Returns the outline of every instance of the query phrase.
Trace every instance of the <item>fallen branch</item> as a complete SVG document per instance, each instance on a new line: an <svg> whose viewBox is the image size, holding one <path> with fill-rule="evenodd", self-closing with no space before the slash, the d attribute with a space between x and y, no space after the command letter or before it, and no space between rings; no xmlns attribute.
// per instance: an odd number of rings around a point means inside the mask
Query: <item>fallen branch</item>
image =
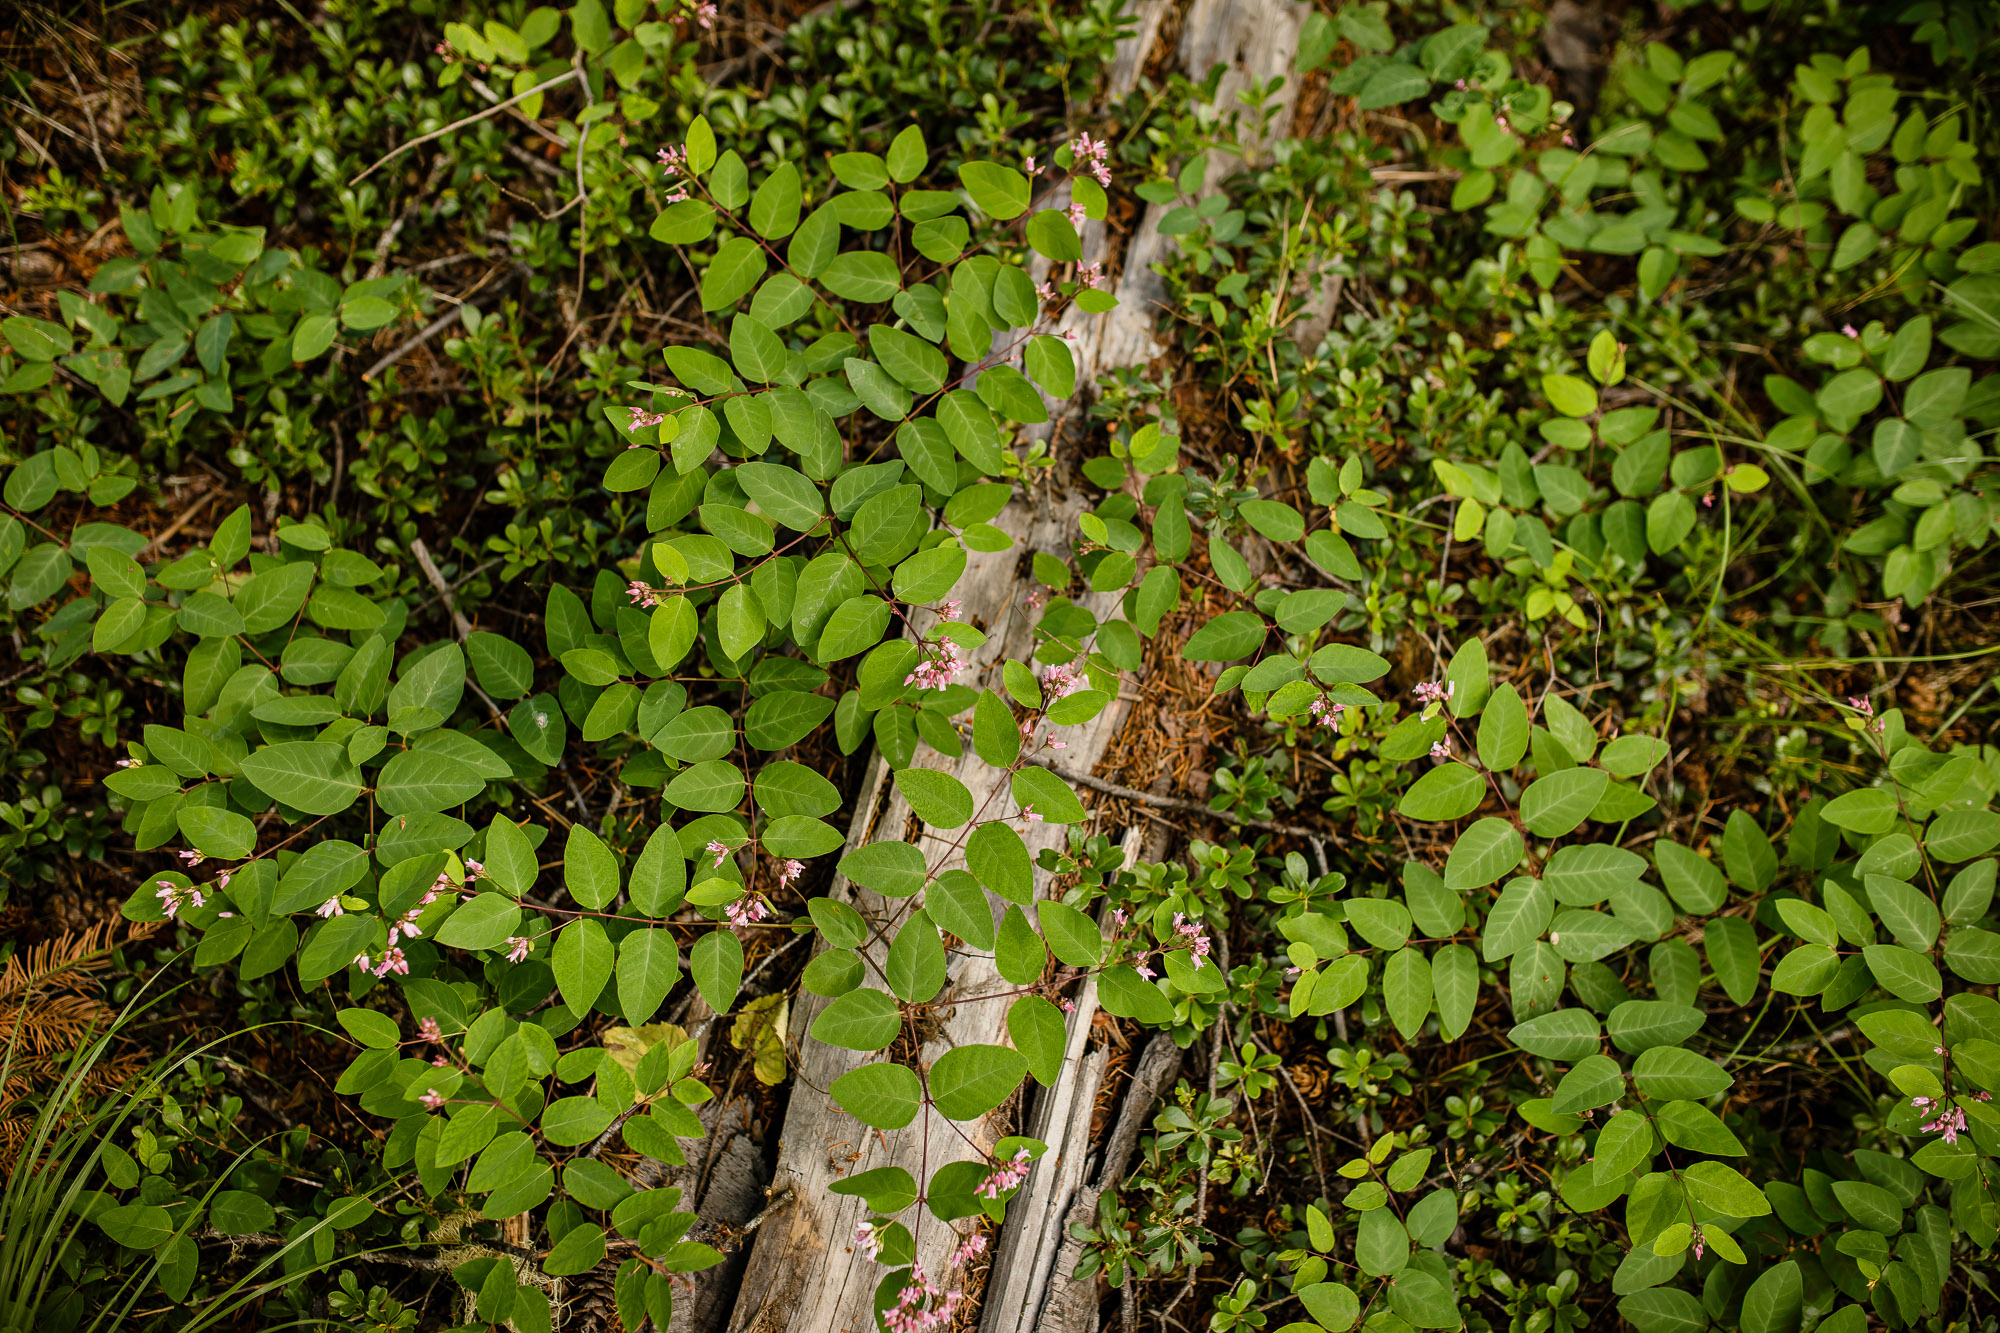
<svg viewBox="0 0 2000 1333"><path fill-rule="evenodd" d="M1315 841L1328 840L1340 844L1341 840L1336 833L1216 811L1207 805L1189 799L1148 793L1087 774L1071 772L1047 761L1030 760L1067 781L1123 799L1154 807L1181 811L1232 824Z"/></svg>
<svg viewBox="0 0 2000 1333"><path fill-rule="evenodd" d="M453 122L439 129L402 144L351 179L349 185L354 185L402 154L425 143L438 139L468 125L487 119L532 96L579 77L579 70L572 68L525 91L481 111Z"/></svg>

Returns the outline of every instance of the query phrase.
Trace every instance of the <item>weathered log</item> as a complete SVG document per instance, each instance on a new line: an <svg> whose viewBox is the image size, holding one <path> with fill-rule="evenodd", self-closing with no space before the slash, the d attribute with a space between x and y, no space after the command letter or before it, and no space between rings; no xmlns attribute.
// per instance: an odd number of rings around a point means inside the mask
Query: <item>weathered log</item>
<svg viewBox="0 0 2000 1333"><path fill-rule="evenodd" d="M879 1058L807 1040L800 1044L793 1092L786 1113L772 1193L785 1195L784 1205L757 1232L730 1326L732 1333L865 1333L875 1327L874 1295L885 1271L852 1247L853 1232L870 1213L861 1199L830 1194L828 1186L849 1175L882 1166L901 1165L921 1181L949 1161L974 1160L1011 1129L1007 1105L980 1123L954 1125L926 1109L910 1127L889 1134L871 1131L836 1106L826 1091L838 1076ZM1016 540L1006 552L973 553L957 590L962 617L984 628L990 640L972 655L971 682L998 687L1000 661L1032 657L1034 617L1022 605L1032 585L1027 555L1033 551L1066 552L1084 506L1080 498L1057 499L1045 493L1012 502L994 522ZM937 1030L919 1051L926 1064L959 1044L1007 1044L1005 1017L1013 987L999 977L992 957L961 951L952 954ZM934 871L963 866L959 833L940 834L922 826L884 775L880 758L851 828L848 846L906 837L925 849ZM1005 774L968 754L956 760L927 749L914 762L954 775L969 788L982 819L1016 813ZM887 936L922 901L881 898L840 878L830 893L887 929L865 951L879 968L887 957ZM1081 770L1093 766L1124 719L1127 704L1116 700L1091 722L1064 730L1067 758ZM941 1272L960 1235L919 1209L910 1218L918 1260L929 1273ZM1065 845L1064 826L1032 822L1022 832L1031 853ZM790 1032L805 1034L826 1002L802 993L791 1012ZM1116 614L1117 598L1107 594L1082 599L1100 617Z"/></svg>

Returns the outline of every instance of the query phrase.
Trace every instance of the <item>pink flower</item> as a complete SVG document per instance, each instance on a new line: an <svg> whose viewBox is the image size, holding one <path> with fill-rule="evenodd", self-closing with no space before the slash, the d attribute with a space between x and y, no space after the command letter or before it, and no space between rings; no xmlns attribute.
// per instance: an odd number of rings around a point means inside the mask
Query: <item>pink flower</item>
<svg viewBox="0 0 2000 1333"><path fill-rule="evenodd" d="M962 1291L943 1289L926 1277L920 1264L913 1264L908 1282L899 1293L896 1304L880 1315L883 1325L894 1333L920 1333L950 1325L965 1298Z"/></svg>
<svg viewBox="0 0 2000 1333"><path fill-rule="evenodd" d="M181 861L190 868L200 865L206 859L201 852L194 850L180 850L176 854Z"/></svg>
<svg viewBox="0 0 2000 1333"><path fill-rule="evenodd" d="M954 1267L960 1267L974 1259L986 1249L986 1237L981 1233L976 1232L966 1237L947 1262Z"/></svg>
<svg viewBox="0 0 2000 1333"><path fill-rule="evenodd" d="M1085 206L1080 202L1072 202L1066 211L1066 216L1072 227L1080 231L1087 218Z"/></svg>
<svg viewBox="0 0 2000 1333"><path fill-rule="evenodd" d="M1043 692L1050 703L1066 697L1087 686L1088 682L1081 670L1074 664L1045 667L1040 681Z"/></svg>
<svg viewBox="0 0 2000 1333"><path fill-rule="evenodd" d="M217 872L215 884L218 888L226 889L234 872L232 869L222 869Z"/></svg>
<svg viewBox="0 0 2000 1333"><path fill-rule="evenodd" d="M1310 715L1318 720L1322 726L1337 727L1340 719L1346 708L1345 704L1321 696L1310 703L1308 710Z"/></svg>
<svg viewBox="0 0 2000 1333"><path fill-rule="evenodd" d="M729 854L730 849L719 841L711 840L706 846L705 851L713 855L712 868L719 868L723 861Z"/></svg>
<svg viewBox="0 0 2000 1333"><path fill-rule="evenodd" d="M123 769L129 769L143 767L141 761L130 757L121 759L116 762L116 767Z"/></svg>
<svg viewBox="0 0 2000 1333"><path fill-rule="evenodd" d="M1096 286L1103 278L1100 262L1093 262L1078 269L1075 277L1079 283L1086 286Z"/></svg>
<svg viewBox="0 0 2000 1333"><path fill-rule="evenodd" d="M1703 494L1702 501L1704 508L1713 508L1715 497L1713 491Z"/></svg>
<svg viewBox="0 0 2000 1333"><path fill-rule="evenodd" d="M1144 979L1149 981L1157 977L1157 972L1142 961L1135 965L1135 971Z"/></svg>
<svg viewBox="0 0 2000 1333"><path fill-rule="evenodd" d="M366 971L371 967L371 960L370 955L363 953L355 956L351 964L355 968Z"/></svg>
<svg viewBox="0 0 2000 1333"><path fill-rule="evenodd" d="M962 607L962 602L958 599L950 599L941 604L938 610L938 616L941 621L950 622L958 620Z"/></svg>
<svg viewBox="0 0 2000 1333"><path fill-rule="evenodd" d="M433 1017L427 1017L420 1020L418 1030L420 1039L427 1042L436 1043L442 1040L441 1028L437 1020Z"/></svg>
<svg viewBox="0 0 2000 1333"><path fill-rule="evenodd" d="M661 147L656 154L656 161L671 173L684 173L686 169L686 155L684 146Z"/></svg>
<svg viewBox="0 0 2000 1333"><path fill-rule="evenodd" d="M530 953L531 943L527 937L508 937L506 942L508 949L506 957L510 963L517 964L526 961Z"/></svg>
<svg viewBox="0 0 2000 1333"><path fill-rule="evenodd" d="M1121 907L1114 909L1112 916L1114 924L1117 928L1122 929L1127 923L1129 919L1126 910Z"/></svg>
<svg viewBox="0 0 2000 1333"><path fill-rule="evenodd" d="M1026 823L1043 822L1043 817L1034 811L1032 803L1028 803L1022 807L1019 817Z"/></svg>
<svg viewBox="0 0 2000 1333"><path fill-rule="evenodd" d="M1030 155L1025 158L1024 168L1027 174L1031 176L1038 174L1038 170L1034 156Z"/></svg>
<svg viewBox="0 0 2000 1333"><path fill-rule="evenodd" d="M1705 1251L1705 1242L1701 1226L1697 1225L1692 1228L1691 1246L1696 1259L1701 1259Z"/></svg>
<svg viewBox="0 0 2000 1333"><path fill-rule="evenodd" d="M1417 685L1413 692L1418 700L1425 704L1440 702L1451 697L1455 691L1455 682L1422 682Z"/></svg>
<svg viewBox="0 0 2000 1333"><path fill-rule="evenodd" d="M1433 758L1444 759L1449 759L1453 753L1448 739L1435 741L1430 749L1430 754Z"/></svg>
<svg viewBox="0 0 2000 1333"><path fill-rule="evenodd" d="M703 0L695 6L694 14L697 22L705 30L713 30L717 16L717 5L711 0Z"/></svg>
<svg viewBox="0 0 2000 1333"><path fill-rule="evenodd" d="M485 868L482 862L475 860L466 860L465 865L465 882L470 884L485 874Z"/></svg>
<svg viewBox="0 0 2000 1333"><path fill-rule="evenodd" d="M1967 1130L1967 1120L1965 1112L1959 1108L1950 1108L1944 1110L1936 1119L1922 1126L1922 1132L1931 1133L1941 1133L1946 1144L1955 1144L1959 1135Z"/></svg>
<svg viewBox="0 0 2000 1333"><path fill-rule="evenodd" d="M1191 950L1191 963L1197 971L1202 967L1212 947L1211 941L1198 923L1185 921L1182 913L1176 913L1174 919L1174 928L1177 934L1188 942Z"/></svg>
<svg viewBox="0 0 2000 1333"><path fill-rule="evenodd" d="M768 914L768 908L760 897L752 895L727 905L725 914L732 925L741 927L751 925L764 919Z"/></svg>
<svg viewBox="0 0 2000 1333"><path fill-rule="evenodd" d="M429 1110L436 1111L444 1105L446 1099L433 1089L427 1089L419 1098L420 1102Z"/></svg>
<svg viewBox="0 0 2000 1333"><path fill-rule="evenodd" d="M431 1063L433 1067L449 1067L450 1062L445 1055L441 1054L433 1057Z"/></svg>
<svg viewBox="0 0 2000 1333"><path fill-rule="evenodd" d="M1030 588L1023 598L1023 605L1030 611L1037 610L1045 604L1048 595L1046 589L1040 587Z"/></svg>
<svg viewBox="0 0 2000 1333"><path fill-rule="evenodd" d="M940 638L937 642L924 644L924 656L906 677L905 685L914 685L920 689L945 690L970 663L963 647L951 638Z"/></svg>
<svg viewBox="0 0 2000 1333"><path fill-rule="evenodd" d="M160 900L163 913L167 919L175 919L183 908L190 905L198 908L204 905L205 900L199 888L191 886L184 889L163 878L156 881L156 895Z"/></svg>
<svg viewBox="0 0 2000 1333"><path fill-rule="evenodd" d="M1848 696L1847 703L1849 707L1864 717L1873 716L1872 701L1866 696Z"/></svg>
<svg viewBox="0 0 2000 1333"><path fill-rule="evenodd" d="M1059 1006L1064 1013L1073 1013L1076 1009L1075 1000L1065 997L1060 1002Z"/></svg>
<svg viewBox="0 0 2000 1333"><path fill-rule="evenodd" d="M1574 142L1572 134L1565 132L1562 137L1562 142L1565 147L1574 147Z"/></svg>
<svg viewBox="0 0 2000 1333"><path fill-rule="evenodd" d="M392 946L381 956L373 970L373 974L379 979L393 972L399 975L407 975L409 971L408 963L402 948Z"/></svg>
<svg viewBox="0 0 2000 1333"><path fill-rule="evenodd" d="M1073 155L1073 169L1089 171L1101 185L1108 187L1111 182L1108 160L1109 144L1103 141L1093 139L1087 132L1083 132L1069 142L1069 147Z"/></svg>
<svg viewBox="0 0 2000 1333"><path fill-rule="evenodd" d="M345 909L337 895L326 900L316 909L316 915L322 918L330 918L344 915Z"/></svg>
<svg viewBox="0 0 2000 1333"><path fill-rule="evenodd" d="M658 425L666 419L666 413L654 413L638 407L627 408L630 416L626 426L628 433Z"/></svg>
<svg viewBox="0 0 2000 1333"><path fill-rule="evenodd" d="M858 1225L854 1234L854 1244L868 1260L875 1260L881 1252L881 1243L872 1221L863 1221Z"/></svg>
<svg viewBox="0 0 2000 1333"><path fill-rule="evenodd" d="M998 1199L1001 1194L1018 1186L1028 1173L1030 1164L1027 1149L1020 1149L1009 1161L998 1166L986 1176L975 1192L981 1198Z"/></svg>
<svg viewBox="0 0 2000 1333"><path fill-rule="evenodd" d="M1843 325L1841 332L1842 334L1852 339L1858 339L1860 336L1859 331L1851 323Z"/></svg>
<svg viewBox="0 0 2000 1333"><path fill-rule="evenodd" d="M803 871L804 867L801 861L794 859L787 859L782 864L779 871L778 880L780 887L786 887L799 878Z"/></svg>
<svg viewBox="0 0 2000 1333"><path fill-rule="evenodd" d="M661 599L661 594L642 582L634 580L628 583L627 595L634 605L642 609L649 609L657 605Z"/></svg>

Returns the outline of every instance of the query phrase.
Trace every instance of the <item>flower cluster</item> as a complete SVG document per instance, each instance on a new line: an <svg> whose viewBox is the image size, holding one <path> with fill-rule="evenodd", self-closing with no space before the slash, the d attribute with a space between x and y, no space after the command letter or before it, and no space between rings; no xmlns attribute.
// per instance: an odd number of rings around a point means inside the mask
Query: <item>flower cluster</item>
<svg viewBox="0 0 2000 1333"><path fill-rule="evenodd" d="M1048 703L1052 703L1088 686L1088 681L1081 670L1074 664L1045 667L1040 680L1041 686Z"/></svg>
<svg viewBox="0 0 2000 1333"><path fill-rule="evenodd" d="M345 914L345 908L337 894L324 901L315 911L316 915L323 919L341 916Z"/></svg>
<svg viewBox="0 0 2000 1333"><path fill-rule="evenodd" d="M880 1238L872 1221L863 1221L858 1226L854 1235L854 1243L866 1259L873 1260L879 1256L882 1248Z"/></svg>
<svg viewBox="0 0 2000 1333"><path fill-rule="evenodd" d="M1204 964L1212 948L1212 943L1199 923L1187 921L1182 913L1175 913L1173 923L1176 934L1187 941L1191 952L1191 964L1198 971Z"/></svg>
<svg viewBox="0 0 2000 1333"><path fill-rule="evenodd" d="M669 178L687 175L686 149L678 145L660 148L656 154L656 160L666 171ZM664 196L663 202L669 205L685 201L689 196L684 186L677 186Z"/></svg>
<svg viewBox="0 0 2000 1333"><path fill-rule="evenodd" d="M630 415L626 428L629 433L659 425L667 418L667 413L655 413L636 406L627 409ZM627 445L627 449L639 447L638 441Z"/></svg>
<svg viewBox="0 0 2000 1333"><path fill-rule="evenodd" d="M409 975L409 966L403 949L391 946L377 959L371 960L370 954L358 954L353 961L353 966L364 971L369 971L379 979L393 972L399 975Z"/></svg>
<svg viewBox="0 0 2000 1333"><path fill-rule="evenodd" d="M1029 1154L1026 1149L1020 1149L1009 1161L998 1166L985 1177L975 1192L980 1197L988 1199L998 1199L1001 1194L1018 1186L1025 1178L1030 1168Z"/></svg>
<svg viewBox="0 0 2000 1333"><path fill-rule="evenodd" d="M705 851L713 857L711 869L719 869L725 859L730 853L731 848L717 840L712 840L705 845Z"/></svg>
<svg viewBox="0 0 2000 1333"><path fill-rule="evenodd" d="M1102 140L1094 140L1086 130L1068 144L1073 157L1073 169L1087 171L1094 176L1100 185L1107 187L1111 184L1111 175L1108 163L1109 144Z"/></svg>
<svg viewBox="0 0 2000 1333"><path fill-rule="evenodd" d="M803 863L796 859L786 859L779 868L778 883L780 888L786 887L798 879L804 868Z"/></svg>
<svg viewBox="0 0 2000 1333"><path fill-rule="evenodd" d="M1414 694L1421 703L1428 704L1441 702L1452 697L1455 692L1455 683L1439 682L1422 682L1415 687Z"/></svg>
<svg viewBox="0 0 2000 1333"><path fill-rule="evenodd" d="M205 859L204 854L195 850L180 850L175 854L190 869L200 865Z"/></svg>
<svg viewBox="0 0 2000 1333"><path fill-rule="evenodd" d="M183 889L167 879L156 880L156 896L160 899L164 915L169 919L175 918L184 906L202 907L206 902L199 888L192 886Z"/></svg>
<svg viewBox="0 0 2000 1333"><path fill-rule="evenodd" d="M662 603L669 596L664 591L656 590L639 580L633 580L628 583L626 594L633 604L641 609L650 609Z"/></svg>
<svg viewBox="0 0 2000 1333"><path fill-rule="evenodd" d="M943 638L925 645L925 655L905 678L905 686L914 685L921 689L943 690L952 684L957 675L970 664L964 648L953 639Z"/></svg>
<svg viewBox="0 0 2000 1333"><path fill-rule="evenodd" d="M950 1258L949 1262L952 1267L961 1267L970 1262L983 1252L988 1245L984 1233L974 1232L959 1245Z"/></svg>
<svg viewBox="0 0 2000 1333"><path fill-rule="evenodd" d="M507 961L516 964L526 961L529 955L531 942L527 937L514 936L507 939L506 944L508 948Z"/></svg>
<svg viewBox="0 0 2000 1333"><path fill-rule="evenodd" d="M1453 752L1448 738L1433 742L1429 752L1433 758L1442 759L1451 759Z"/></svg>
<svg viewBox="0 0 2000 1333"><path fill-rule="evenodd" d="M442 1040L441 1026L434 1017L426 1016L419 1021L418 1030L420 1040L432 1043L436 1043Z"/></svg>
<svg viewBox="0 0 2000 1333"><path fill-rule="evenodd" d="M752 925L766 918L769 914L769 908L760 896L751 895L726 905L725 913L731 925L741 927Z"/></svg>
<svg viewBox="0 0 2000 1333"><path fill-rule="evenodd" d="M943 1289L926 1276L921 1265L913 1265L908 1283L902 1290L895 1305L881 1315L882 1323L893 1333L911 1333L950 1326L965 1298L963 1291Z"/></svg>
<svg viewBox="0 0 2000 1333"><path fill-rule="evenodd" d="M1308 713L1322 725L1328 727L1337 727L1346 707L1343 703L1330 700L1322 696L1313 700L1308 707Z"/></svg>
<svg viewBox="0 0 2000 1333"><path fill-rule="evenodd" d="M1941 1099L1912 1097L1912 1106L1919 1111L1938 1110L1937 1116L1920 1127L1923 1133L1940 1133L1946 1145L1955 1144L1959 1135L1967 1131L1967 1118L1964 1109L1946 1106Z"/></svg>

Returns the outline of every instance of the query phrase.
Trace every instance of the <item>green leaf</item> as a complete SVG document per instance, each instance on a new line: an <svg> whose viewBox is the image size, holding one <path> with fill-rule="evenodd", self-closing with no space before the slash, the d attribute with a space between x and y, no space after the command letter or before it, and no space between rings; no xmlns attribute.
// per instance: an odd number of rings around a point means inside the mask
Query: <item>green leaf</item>
<svg viewBox="0 0 2000 1333"><path fill-rule="evenodd" d="M1398 804L1398 812L1408 818L1437 822L1455 820L1471 813L1483 800L1487 790L1485 781L1477 771L1458 761L1448 761L1427 771L1406 791Z"/></svg>
<svg viewBox="0 0 2000 1333"><path fill-rule="evenodd" d="M1942 996L1942 980L1934 964L1924 955L1897 945L1869 944L1861 951L1877 982L1895 998L1916 1003L1931 1003Z"/></svg>
<svg viewBox="0 0 2000 1333"><path fill-rule="evenodd" d="M946 961L941 940L927 913L920 909L907 918L891 942L884 968L885 978L891 989L901 998L912 1003L924 1003L934 999L946 980Z"/></svg>
<svg viewBox="0 0 2000 1333"><path fill-rule="evenodd" d="M1555 409L1567 416L1579 418L1588 416L1597 411L1598 399L1596 390L1588 381L1569 375L1552 373L1543 375L1542 383L1543 392Z"/></svg>
<svg viewBox="0 0 2000 1333"><path fill-rule="evenodd" d="M1487 817L1477 821L1461 835L1447 859L1444 876L1445 887L1455 892L1463 892L1482 887L1497 880L1519 864L1523 853L1522 838L1510 823L1497 817ZM1538 896L1545 902L1550 895L1544 888Z"/></svg>
<svg viewBox="0 0 2000 1333"><path fill-rule="evenodd" d="M814 1040L849 1050L872 1051L884 1049L892 1043L901 1030L901 1012L894 997L880 990L860 988L839 996L831 1002L813 1023L810 1035Z"/></svg>
<svg viewBox="0 0 2000 1333"><path fill-rule="evenodd" d="M322 742L290 741L254 748L240 763L241 776L272 800L310 815L323 816L341 813L358 800L365 787L360 773L349 761L346 746Z"/></svg>
<svg viewBox="0 0 2000 1333"><path fill-rule="evenodd" d="M973 161L961 165L958 170L959 177L974 205L996 221L1009 221L1028 210L1030 199L1030 185L1026 177L1014 169L991 162Z"/></svg>
<svg viewBox="0 0 2000 1333"><path fill-rule="evenodd" d="M1510 957L1539 938L1546 929L1553 912L1552 896L1540 881L1522 877L1510 881L1488 914L1481 942L1482 956L1489 963Z"/></svg>
<svg viewBox="0 0 2000 1333"><path fill-rule="evenodd" d="M209 856L227 860L237 860L249 855L256 845L257 833L255 825L242 814L214 807L196 807L183 805L178 812L178 828L195 849Z"/></svg>
<svg viewBox="0 0 2000 1333"><path fill-rule="evenodd" d="M912 1122L923 1103L923 1090L915 1073L899 1064L876 1063L850 1071L835 1080L829 1090L837 1105L869 1126L886 1132L900 1129Z"/></svg>
<svg viewBox="0 0 2000 1333"><path fill-rule="evenodd" d="M1363 1273L1379 1277L1400 1273L1409 1262L1411 1243L1405 1227L1394 1211L1388 1208L1377 1208L1361 1213L1355 1245L1355 1261Z"/></svg>
<svg viewBox="0 0 2000 1333"><path fill-rule="evenodd" d="M948 774L925 768L906 768L894 772L894 784L914 813L933 828L947 830L960 827L970 821L974 812L973 796L962 782Z"/></svg>
<svg viewBox="0 0 2000 1333"><path fill-rule="evenodd" d="M1706 1017L1700 1009L1661 1001L1631 1000L1614 1006L1606 1020L1606 1030L1616 1047L1628 1053L1640 1053L1661 1046L1680 1045L1702 1028Z"/></svg>
<svg viewBox="0 0 2000 1333"><path fill-rule="evenodd" d="M434 935L436 943L446 947L479 950L497 949L514 935L522 920L521 908L510 898L498 892L484 892L456 908Z"/></svg>
<svg viewBox="0 0 2000 1333"><path fill-rule="evenodd" d="M1603 769L1577 767L1548 774L1531 784L1523 791L1520 802L1520 814L1529 831L1543 837L1558 837L1573 831L1589 814L1603 796L1610 777Z"/></svg>
<svg viewBox="0 0 2000 1333"><path fill-rule="evenodd" d="M1150 1026L1160 1027L1169 1026L1174 1022L1174 1007L1157 983L1144 980L1129 964L1115 964L1099 974L1099 1004L1114 1017L1128 1018Z"/></svg>
<svg viewBox="0 0 2000 1333"><path fill-rule="evenodd" d="M1067 1031L1063 1017L1054 1004L1037 995L1023 995L1010 1006L1006 1020L1009 1038L1021 1053L1035 1079L1045 1087L1054 1087L1060 1076L1067 1045Z"/></svg>
<svg viewBox="0 0 2000 1333"><path fill-rule="evenodd" d="M777 240L789 235L798 225L802 198L800 177L796 167L788 160L773 170L753 195L749 207L749 220L753 229L768 240Z"/></svg>
<svg viewBox="0 0 2000 1333"><path fill-rule="evenodd" d="M1562 1008L1543 1014L1511 1029L1507 1037L1514 1044L1540 1057L1567 1062L1578 1061L1598 1051L1602 1030L1595 1016L1582 1008Z"/></svg>
<svg viewBox="0 0 2000 1333"><path fill-rule="evenodd" d="M574 823L569 828L564 849L564 883L571 897L581 906L593 910L603 908L617 897L620 889L620 874L616 855L600 838L581 823Z"/></svg>
<svg viewBox="0 0 2000 1333"><path fill-rule="evenodd" d="M1405 947L1392 954L1385 966L1383 980L1384 1003L1396 1028L1407 1042L1416 1040L1431 1009L1433 998L1431 966L1427 957L1417 948Z"/></svg>
<svg viewBox="0 0 2000 1333"><path fill-rule="evenodd" d="M1042 934L1049 948L1061 962L1073 967L1094 968L1100 961L1103 943L1101 931L1095 921L1082 911L1056 900L1044 900L1035 905Z"/></svg>
<svg viewBox="0 0 2000 1333"><path fill-rule="evenodd" d="M615 958L615 948L599 921L586 918L573 921L558 934L550 962L564 1005L575 1014L589 1013L611 977Z"/></svg>
<svg viewBox="0 0 2000 1333"><path fill-rule="evenodd" d="M1261 617L1250 611L1230 611L1217 616L1194 633L1183 646L1181 656L1188 661L1228 661L1243 657L1255 651L1263 642L1268 628Z"/></svg>
<svg viewBox="0 0 2000 1333"><path fill-rule="evenodd" d="M1028 766L1016 771L1011 780L1011 791L1017 806L1024 812L1030 811L1044 821L1057 824L1069 824L1082 822L1087 815L1079 800L1066 782L1048 770L1033 766Z"/></svg>
<svg viewBox="0 0 2000 1333"><path fill-rule="evenodd" d="M929 1082L933 1102L940 1114L953 1121L975 1120L1001 1104L1019 1087L1028 1070L1027 1060L1014 1049L994 1045L965 1044L945 1052L930 1069Z"/></svg>
<svg viewBox="0 0 2000 1333"><path fill-rule="evenodd" d="M857 849L843 858L838 866L839 872L860 886L889 897L910 897L922 889L927 875L924 853L915 845L899 842L875 842Z"/></svg>
<svg viewBox="0 0 2000 1333"><path fill-rule="evenodd" d="M1034 868L1026 847L1019 833L1003 822L986 822L976 827L966 843L966 867L982 887L1003 899L1022 904L1032 903L1034 894Z"/></svg>
<svg viewBox="0 0 2000 1333"><path fill-rule="evenodd" d="M1477 735L1477 750L1481 764L1496 772L1511 770L1527 753L1530 727L1525 705L1512 683L1503 683L1493 693L1483 713Z"/></svg>
<svg viewBox="0 0 2000 1333"><path fill-rule="evenodd" d="M1740 1325L1741 1333L1797 1333L1803 1308L1804 1283L1797 1261L1784 1260L1761 1273L1744 1294Z"/></svg>
<svg viewBox="0 0 2000 1333"><path fill-rule="evenodd" d="M690 951L689 970L694 983L711 1010L718 1014L727 1014L736 999L744 971L744 953L741 943L731 929L719 928L710 931L697 941Z"/></svg>
<svg viewBox="0 0 2000 1333"><path fill-rule="evenodd" d="M648 928L631 932L620 941L615 971L619 1008L629 1025L638 1026L649 1022L679 977L678 950L671 932L663 929Z"/></svg>
<svg viewBox="0 0 2000 1333"><path fill-rule="evenodd" d="M1734 1083L1732 1076L1710 1059L1675 1045L1652 1046L1641 1053L1633 1064L1633 1078L1640 1091L1651 1098L1666 1100L1702 1100L1724 1091Z"/></svg>

